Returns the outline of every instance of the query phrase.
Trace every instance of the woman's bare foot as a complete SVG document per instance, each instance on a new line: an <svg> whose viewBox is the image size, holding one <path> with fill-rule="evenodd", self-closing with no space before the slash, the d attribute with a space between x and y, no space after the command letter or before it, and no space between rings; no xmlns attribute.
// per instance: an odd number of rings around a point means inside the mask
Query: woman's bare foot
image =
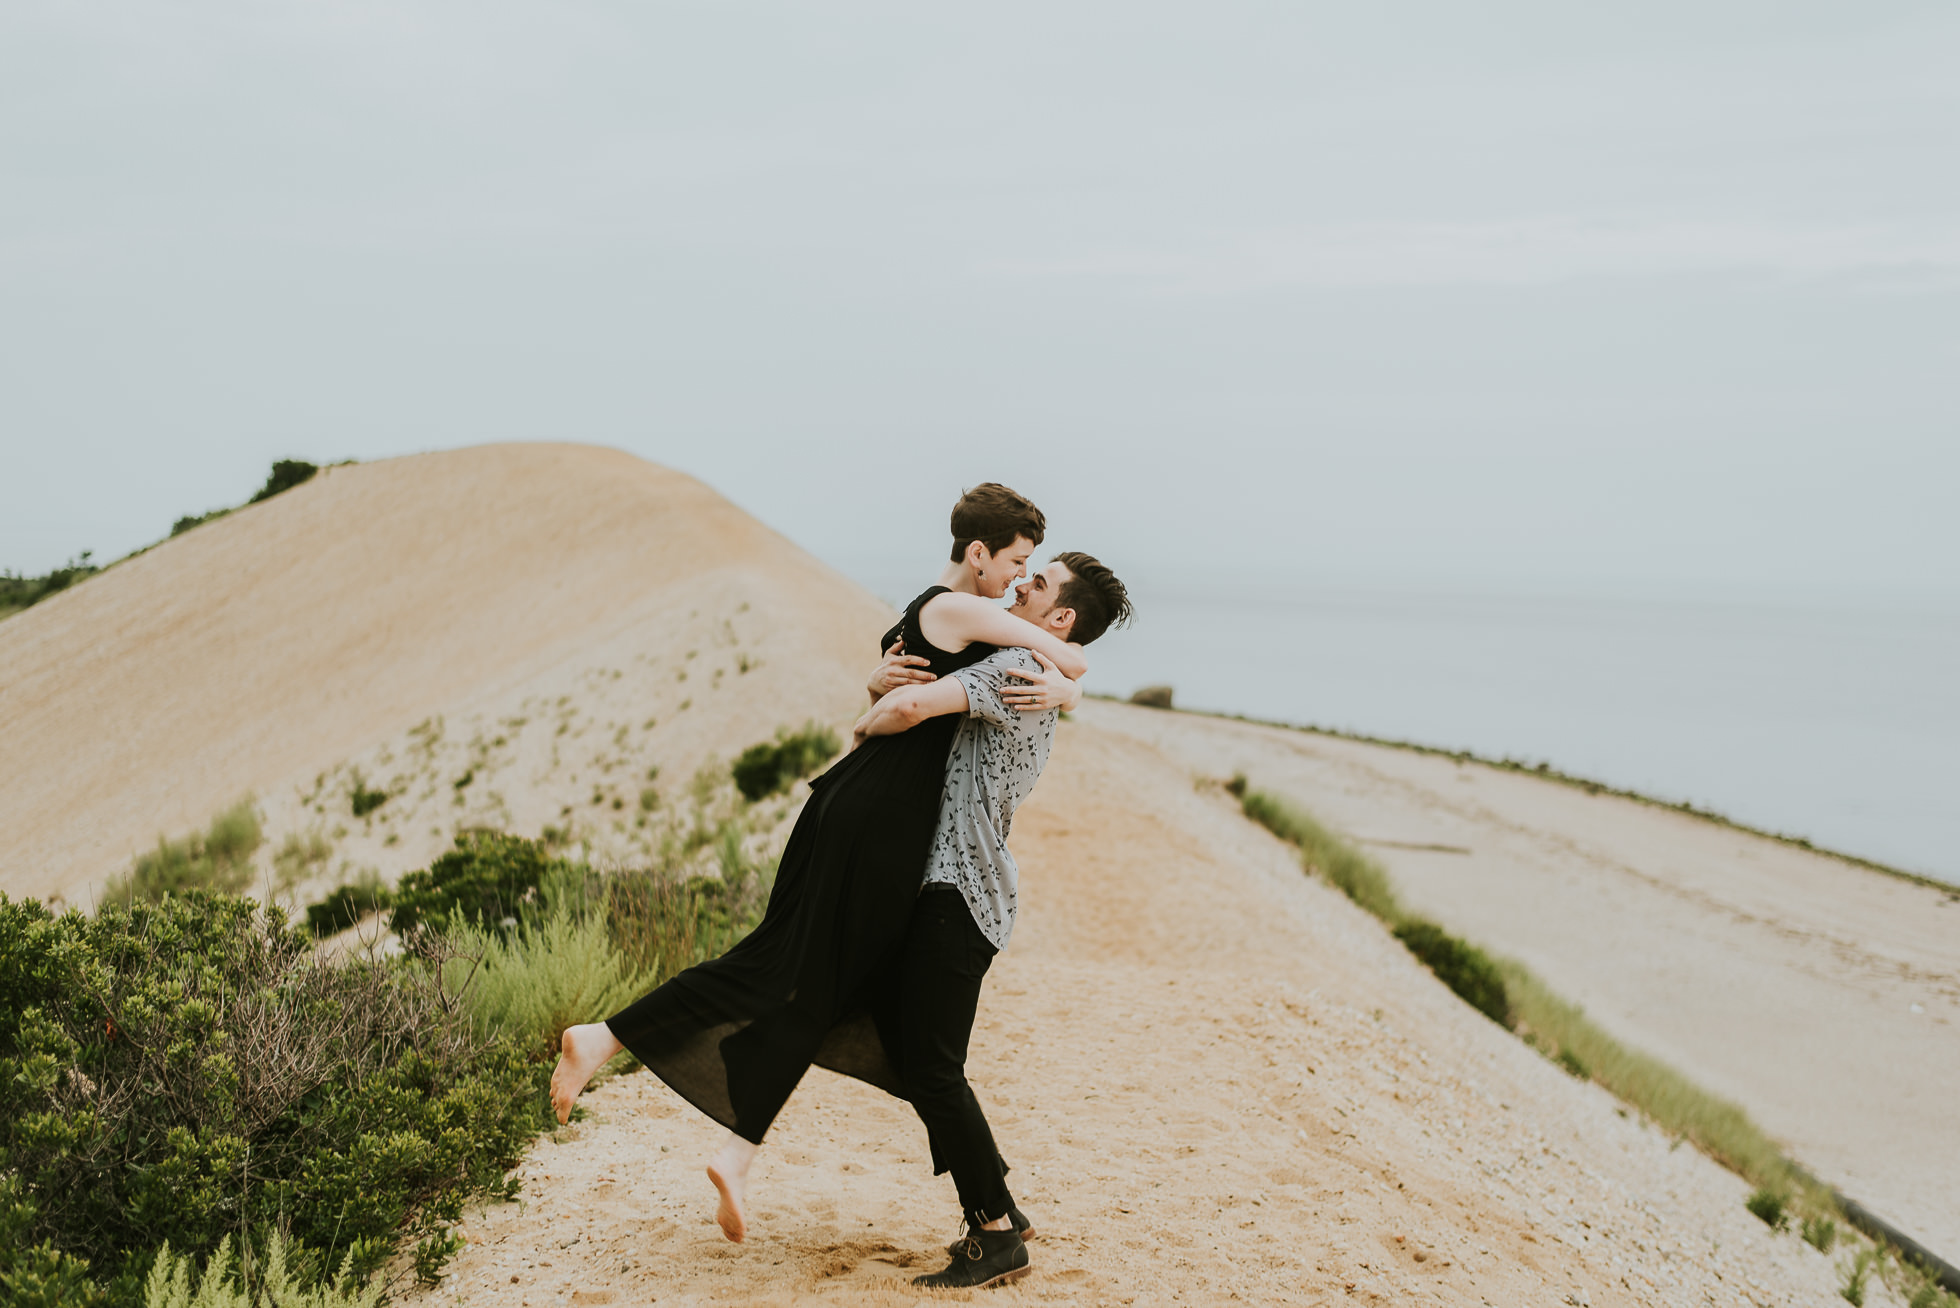
<svg viewBox="0 0 1960 1308"><path fill-rule="evenodd" d="M624 1049L604 1022L567 1027L561 1039L561 1056L551 1078L550 1087L553 1109L559 1124L567 1123L574 1101L601 1066Z"/></svg>
<svg viewBox="0 0 1960 1308"><path fill-rule="evenodd" d="M730 1132L721 1148L707 1166L707 1175L719 1193L719 1202L716 1219L724 1235L732 1242L743 1242L746 1233L745 1200L747 1175L758 1146Z"/></svg>

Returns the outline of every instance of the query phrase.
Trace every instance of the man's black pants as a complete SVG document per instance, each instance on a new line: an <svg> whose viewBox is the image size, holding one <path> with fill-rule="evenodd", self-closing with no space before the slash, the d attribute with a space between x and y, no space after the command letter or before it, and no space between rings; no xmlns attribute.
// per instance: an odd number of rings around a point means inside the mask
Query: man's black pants
<svg viewBox="0 0 1960 1308"><path fill-rule="evenodd" d="M929 1132L936 1172L951 1170L966 1219L978 1225L1004 1217L1013 1205L1004 1179L1005 1169L984 1114L965 1077L965 1062L982 982L997 951L976 926L963 895L956 887L934 883L921 892L906 942L900 970L899 1007L900 1073L906 1093Z"/></svg>

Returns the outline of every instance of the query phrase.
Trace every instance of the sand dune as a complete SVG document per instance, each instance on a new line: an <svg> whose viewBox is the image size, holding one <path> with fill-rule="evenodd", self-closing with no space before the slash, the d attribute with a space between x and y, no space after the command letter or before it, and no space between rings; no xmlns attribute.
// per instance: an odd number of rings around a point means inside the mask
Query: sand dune
<svg viewBox="0 0 1960 1308"><path fill-rule="evenodd" d="M425 861L456 825L498 815L533 831L569 804L586 811L591 781L622 789L631 763L657 756L667 777L682 780L700 761L806 717L849 721L875 637L889 620L885 607L694 480L615 451L570 445L492 446L327 470L300 488L192 531L0 625L0 716L9 726L0 761L0 891L77 900L162 834L183 834L247 792L265 802L273 836L308 825L352 828L335 841L335 865L374 866L391 874ZM374 784L404 792L367 822L349 822L343 795L356 767ZM486 777L457 806L449 783L481 757ZM436 716L446 720L434 744L407 729ZM606 711L631 712L629 740L611 745L623 719ZM501 735L507 743L488 755L470 745ZM572 708L568 739L548 738Z"/></svg>
<svg viewBox="0 0 1960 1308"><path fill-rule="evenodd" d="M1460 1003L1344 899L1302 875L1290 851L1248 822L1187 757L1091 713L1063 728L1049 773L1016 827L1026 917L988 987L973 1063L1023 1201L1042 1228L1034 1277L989 1299L1006 1303L1324 1302L1814 1304L1834 1303L1831 1262L1745 1213L1743 1183L1557 1069ZM187 831L242 792L259 795L274 841L311 830L333 845L332 876L354 866L415 867L466 823L569 824L598 856L632 854L636 791L657 766L662 788L785 723L850 717L887 610L691 480L602 449L514 445L353 467L191 533L0 626L0 710L12 726L0 773L0 816L10 832L0 889L77 898L160 832ZM922 1132L901 1104L819 1072L802 1086L758 1163L752 1241L738 1248L720 1240L699 1163L717 1131L647 1074L616 1078L587 1097L592 1117L539 1144L525 1165L525 1201L472 1214L452 1279L421 1301L500 1305L914 1301L899 1279L933 1263L958 1214L948 1179L929 1176ZM353 820L346 799L357 779L392 795L373 816Z"/></svg>

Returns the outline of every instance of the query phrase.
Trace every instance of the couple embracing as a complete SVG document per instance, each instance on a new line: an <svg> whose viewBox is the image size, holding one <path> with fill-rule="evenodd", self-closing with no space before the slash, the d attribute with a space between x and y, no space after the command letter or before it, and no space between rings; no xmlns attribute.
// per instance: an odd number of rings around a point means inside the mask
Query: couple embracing
<svg viewBox="0 0 1960 1308"><path fill-rule="evenodd" d="M1124 586L1107 567L1086 554L1064 553L1022 580L1046 526L1032 502L991 482L966 493L952 510L952 558L937 584L916 597L881 643L885 656L869 682L872 709L855 725L852 750L819 777L786 845L764 917L752 932L722 957L685 970L608 1020L567 1029L550 1090L559 1121L600 1066L625 1049L730 1133L706 1169L719 1194L717 1222L730 1240L744 1239L747 1172L770 1124L812 1063L862 1079L912 1103L928 1133L935 1173L951 1171L967 1225L946 1269L915 1282L930 1289L1000 1284L1027 1273L1029 1224L1008 1193L1005 1164L964 1071L983 975L1014 929L1018 871L1005 843L1013 813L1031 791L1048 756L1058 712L1079 703L1084 647L1132 612ZM994 605L1013 588L1012 608Z"/></svg>

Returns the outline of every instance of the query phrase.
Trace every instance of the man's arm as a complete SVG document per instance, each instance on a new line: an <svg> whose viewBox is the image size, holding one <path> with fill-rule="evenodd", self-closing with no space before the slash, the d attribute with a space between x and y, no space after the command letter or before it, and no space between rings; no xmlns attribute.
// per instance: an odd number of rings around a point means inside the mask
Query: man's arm
<svg viewBox="0 0 1960 1308"><path fill-rule="evenodd" d="M955 591L933 597L919 613L927 638L943 649L961 648L976 641L1001 646L1018 646L1045 654L1070 678L1078 681L1089 669L1081 646L1065 642L977 596Z"/></svg>
<svg viewBox="0 0 1960 1308"><path fill-rule="evenodd" d="M969 706L966 688L957 677L949 677L926 685L905 686L886 693L853 728L854 745L872 736L897 734L933 717L967 711Z"/></svg>

